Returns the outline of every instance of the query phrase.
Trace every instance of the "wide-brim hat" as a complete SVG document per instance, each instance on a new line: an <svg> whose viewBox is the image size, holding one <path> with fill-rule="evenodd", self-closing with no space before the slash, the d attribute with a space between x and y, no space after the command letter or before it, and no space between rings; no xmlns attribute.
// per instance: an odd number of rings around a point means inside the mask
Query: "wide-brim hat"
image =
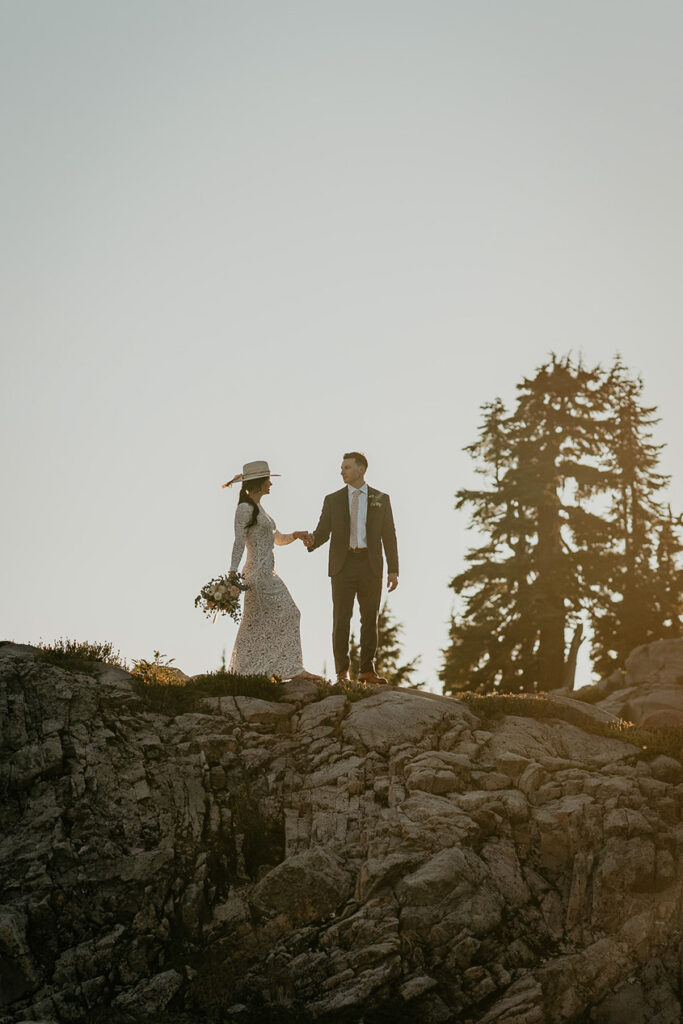
<svg viewBox="0 0 683 1024"><path fill-rule="evenodd" d="M282 474L271 473L268 463L265 461L255 461L244 464L242 472L242 482L264 477L279 476Z"/></svg>
<svg viewBox="0 0 683 1024"><path fill-rule="evenodd" d="M245 482L256 479L265 478L273 476L279 476L282 474L272 473L267 462L262 460L249 462L243 465L243 469L241 474L237 474L232 480L223 485L223 487L229 487L234 483L238 481Z"/></svg>

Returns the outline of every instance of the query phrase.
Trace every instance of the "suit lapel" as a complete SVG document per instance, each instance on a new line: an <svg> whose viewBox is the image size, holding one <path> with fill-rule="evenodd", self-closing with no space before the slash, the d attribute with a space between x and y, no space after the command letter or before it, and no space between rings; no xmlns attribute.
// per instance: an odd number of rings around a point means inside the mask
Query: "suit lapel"
<svg viewBox="0 0 683 1024"><path fill-rule="evenodd" d="M345 522L350 526L350 516L348 494L348 490L345 486L339 493L340 507Z"/></svg>
<svg viewBox="0 0 683 1024"><path fill-rule="evenodd" d="M346 544L348 547L348 543L350 536L350 514L348 496L348 490L345 486L339 493L339 510L341 518L342 528L345 533Z"/></svg>
<svg viewBox="0 0 683 1024"><path fill-rule="evenodd" d="M368 486L368 504L366 526L368 540L372 533L373 537L377 532L379 508L373 505L372 498L381 493L374 488Z"/></svg>

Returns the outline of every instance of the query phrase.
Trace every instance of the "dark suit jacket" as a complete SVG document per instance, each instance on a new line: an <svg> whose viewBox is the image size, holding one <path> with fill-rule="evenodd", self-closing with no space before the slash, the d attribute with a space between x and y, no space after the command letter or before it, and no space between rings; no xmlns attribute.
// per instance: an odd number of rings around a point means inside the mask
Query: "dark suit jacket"
<svg viewBox="0 0 683 1024"><path fill-rule="evenodd" d="M396 535L390 499L387 494L368 486L367 534L368 558L371 571L381 577L383 569L382 547L386 555L388 573L398 573L398 555ZM311 551L322 545L330 538L329 565L329 575L334 576L342 570L348 554L350 531L348 488L344 488L325 497L319 522L314 533L314 542Z"/></svg>

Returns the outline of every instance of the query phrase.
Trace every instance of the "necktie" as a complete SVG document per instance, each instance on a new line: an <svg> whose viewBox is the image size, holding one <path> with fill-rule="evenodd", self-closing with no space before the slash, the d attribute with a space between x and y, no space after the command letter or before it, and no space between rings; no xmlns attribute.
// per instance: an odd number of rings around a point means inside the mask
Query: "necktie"
<svg viewBox="0 0 683 1024"><path fill-rule="evenodd" d="M351 499L350 520L350 548L358 548L358 514L360 490L353 490Z"/></svg>

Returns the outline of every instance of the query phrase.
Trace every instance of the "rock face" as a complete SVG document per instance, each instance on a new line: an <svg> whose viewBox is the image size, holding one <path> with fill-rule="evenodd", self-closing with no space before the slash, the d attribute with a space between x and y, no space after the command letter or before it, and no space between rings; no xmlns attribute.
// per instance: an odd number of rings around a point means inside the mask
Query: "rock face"
<svg viewBox="0 0 683 1024"><path fill-rule="evenodd" d="M148 712L125 671L104 666L92 677L40 663L31 647L0 646L2 837L0 841L0 1024L22 1021L99 1022L415 1021L502 1024L680 1022L682 1013L683 767L673 758L645 760L641 749L563 723L510 716L487 725L458 700L390 690L353 703L343 696L320 698L312 684L290 688L287 702L277 704L245 697L205 699L201 712L173 717Z"/></svg>
<svg viewBox="0 0 683 1024"><path fill-rule="evenodd" d="M628 686L641 683L670 685L671 684L683 685L683 639L667 639L640 646L632 651L627 660L625 681Z"/></svg>
<svg viewBox="0 0 683 1024"><path fill-rule="evenodd" d="M596 706L602 710L649 729L683 725L683 639L669 639L657 641L637 648L627 657L625 674L617 672L604 683L613 691Z"/></svg>

